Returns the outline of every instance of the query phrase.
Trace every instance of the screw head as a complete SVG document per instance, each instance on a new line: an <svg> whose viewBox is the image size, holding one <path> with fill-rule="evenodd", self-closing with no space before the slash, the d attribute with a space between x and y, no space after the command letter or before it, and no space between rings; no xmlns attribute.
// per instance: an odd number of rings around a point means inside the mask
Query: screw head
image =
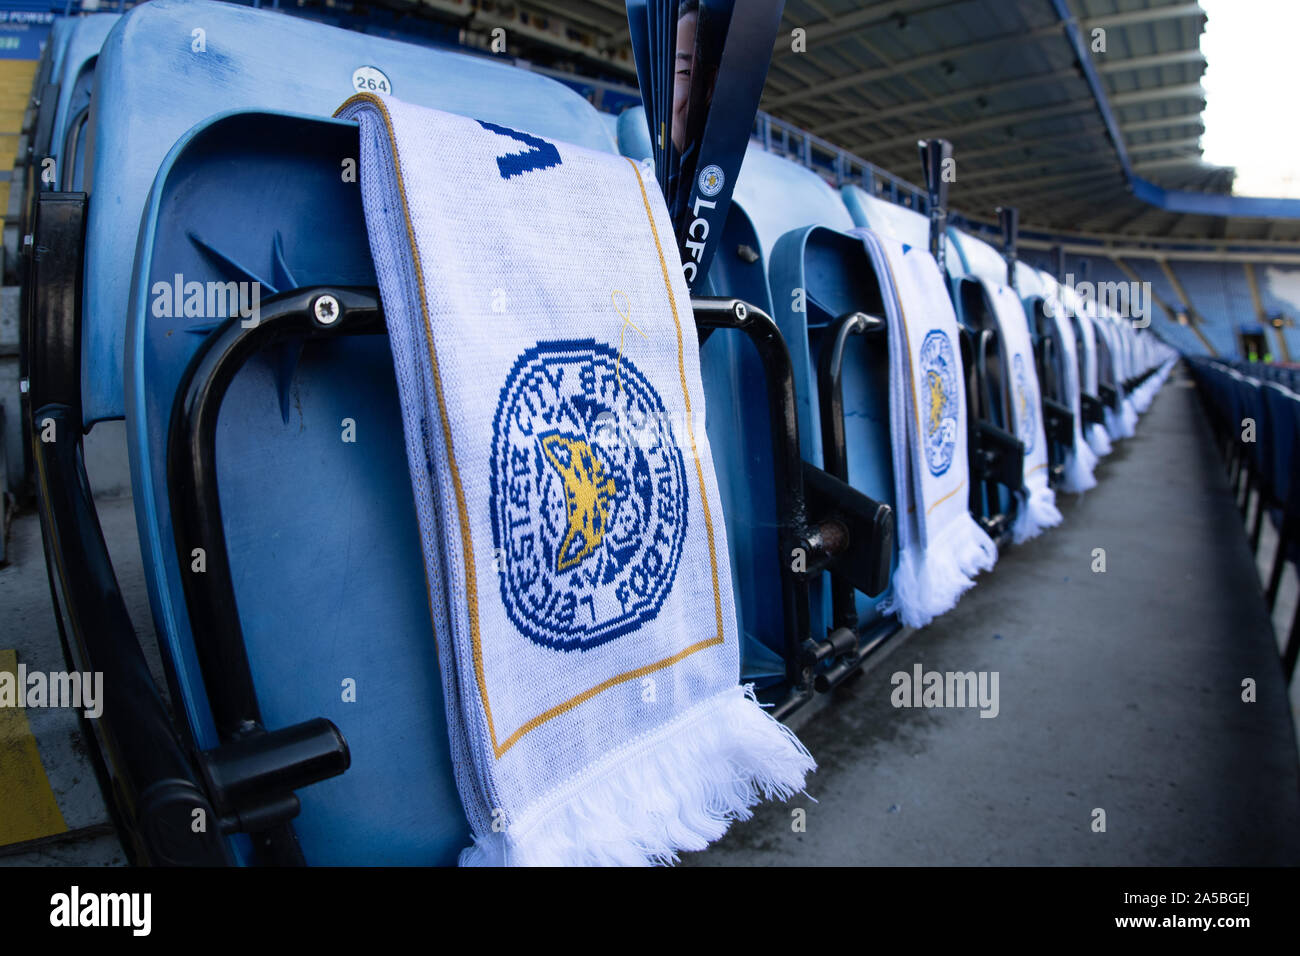
<svg viewBox="0 0 1300 956"><path fill-rule="evenodd" d="M338 321L341 316L341 308L338 301L334 296L326 294L316 298L313 303L313 313L317 321L323 325L331 325Z"/></svg>
<svg viewBox="0 0 1300 956"><path fill-rule="evenodd" d="M744 321L747 317L747 308L744 302L738 301L734 303L734 313L737 319L737 320Z"/></svg>

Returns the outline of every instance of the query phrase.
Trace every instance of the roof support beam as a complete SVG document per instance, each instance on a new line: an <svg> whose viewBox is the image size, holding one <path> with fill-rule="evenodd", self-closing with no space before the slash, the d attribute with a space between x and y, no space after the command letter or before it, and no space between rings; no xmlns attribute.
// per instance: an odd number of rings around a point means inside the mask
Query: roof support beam
<svg viewBox="0 0 1300 956"><path fill-rule="evenodd" d="M951 140L960 135L1001 126L1032 122L1043 119L1091 112L1094 108L1092 101L1077 100L1040 108L1003 113L977 121L953 126L933 126L887 140L859 143L848 148L853 152L870 148L881 150L896 146L902 146L919 139L926 139L938 136Z"/></svg>
<svg viewBox="0 0 1300 956"><path fill-rule="evenodd" d="M1067 182L1081 182L1108 177L1113 177L1118 180L1122 177L1122 171L1113 167L1094 171L1076 170L1040 177L1023 177L970 189L953 190L954 201L965 201L968 197L992 194L1025 193L1035 192L1046 186ZM960 185L960 179L956 185Z"/></svg>
<svg viewBox="0 0 1300 956"><path fill-rule="evenodd" d="M1105 84L1096 70L1078 24L1071 14L1067 0L1052 0L1052 4L1057 13L1066 37L1093 95L1094 104L1104 123L1108 134L1126 176L1130 174L1130 163L1126 152L1124 140L1109 102Z"/></svg>
<svg viewBox="0 0 1300 956"><path fill-rule="evenodd" d="M1135 168L1143 172L1152 170L1193 165L1206 165L1199 151L1185 156L1165 158L1139 163Z"/></svg>
<svg viewBox="0 0 1300 956"><path fill-rule="evenodd" d="M1020 31L999 35L988 40L966 46L942 50L935 53L902 61L896 65L864 70L858 73L777 96L764 102L763 107L770 111L789 106L811 98L822 97L829 93L933 66L948 61L953 61L975 52L983 52L1009 45L1018 45L1045 37L1057 35L1061 32L1061 24L1053 24L1030 31Z"/></svg>
<svg viewBox="0 0 1300 956"><path fill-rule="evenodd" d="M1129 145L1128 150L1130 155L1141 152L1152 152L1167 149L1178 149L1195 148L1200 146L1200 136L1175 140L1152 141L1136 145Z"/></svg>
<svg viewBox="0 0 1300 956"><path fill-rule="evenodd" d="M1203 115L1198 111L1175 116L1136 121L1122 124L1120 128L1124 134L1189 125L1204 126Z"/></svg>
<svg viewBox="0 0 1300 956"><path fill-rule="evenodd" d="M1073 161L1077 164L1072 169L1079 170L1090 169L1102 164L1115 165L1114 156L1108 152L1099 151L1094 153L1080 154L1074 157L1046 156L1018 164L979 169L973 172L966 171L966 167L959 165L960 182L968 183L974 180L986 180L992 178L1018 174L1023 172L1040 170L1044 166L1060 167Z"/></svg>
<svg viewBox="0 0 1300 956"><path fill-rule="evenodd" d="M926 100L908 102L815 127L813 131L822 136L861 125L869 125L881 121L929 111L980 98L991 96L1023 87L1069 79L1077 76L1077 71L1072 68L1048 73L1037 74L986 86L974 86L955 93Z"/></svg>
<svg viewBox="0 0 1300 956"><path fill-rule="evenodd" d="M1180 99L1205 99L1205 91L1200 83L1166 87L1159 87L1114 95L1109 98L1112 106L1119 108L1135 104Z"/></svg>
<svg viewBox="0 0 1300 956"><path fill-rule="evenodd" d="M1122 13L1100 16L1080 21L1085 29L1128 26L1139 23L1168 20L1194 16L1204 17L1205 13L1198 3L1193 2L1175 6L1159 6Z"/></svg>
<svg viewBox="0 0 1300 956"><path fill-rule="evenodd" d="M1115 60L1109 59L1097 65L1098 73L1109 74L1188 63L1205 63L1205 57L1198 48L1168 52L1166 53Z"/></svg>
<svg viewBox="0 0 1300 956"><path fill-rule="evenodd" d="M821 40L830 37L837 39L870 26L886 22L897 15L915 15L943 7L956 5L965 0L931 0L931 2L918 4L917 0L891 0L891 2L877 3L867 8L808 24L795 24L805 29L807 41ZM778 35L774 45L773 59L793 55L789 35Z"/></svg>

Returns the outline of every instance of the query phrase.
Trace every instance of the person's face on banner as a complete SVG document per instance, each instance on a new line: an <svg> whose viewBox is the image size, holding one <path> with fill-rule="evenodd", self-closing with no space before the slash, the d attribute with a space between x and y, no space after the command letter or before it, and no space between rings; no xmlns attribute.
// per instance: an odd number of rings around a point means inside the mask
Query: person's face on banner
<svg viewBox="0 0 1300 956"><path fill-rule="evenodd" d="M685 135L695 51L695 39L699 12L692 10L678 20L676 49L671 139L679 154L685 150Z"/></svg>

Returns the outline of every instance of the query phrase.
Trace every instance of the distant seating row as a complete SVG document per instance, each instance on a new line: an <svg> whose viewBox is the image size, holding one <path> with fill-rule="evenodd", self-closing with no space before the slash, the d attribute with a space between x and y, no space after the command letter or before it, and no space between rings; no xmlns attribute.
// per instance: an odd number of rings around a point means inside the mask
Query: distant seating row
<svg viewBox="0 0 1300 956"><path fill-rule="evenodd" d="M1275 608L1286 563L1300 568L1300 440L1300 370L1261 363L1225 362L1197 358L1188 360L1225 460L1242 518L1250 521L1251 549L1258 554L1265 520L1271 522L1277 533L1277 544L1265 592L1270 612ZM1298 606L1281 656L1288 682L1294 674L1300 650L1300 610Z"/></svg>

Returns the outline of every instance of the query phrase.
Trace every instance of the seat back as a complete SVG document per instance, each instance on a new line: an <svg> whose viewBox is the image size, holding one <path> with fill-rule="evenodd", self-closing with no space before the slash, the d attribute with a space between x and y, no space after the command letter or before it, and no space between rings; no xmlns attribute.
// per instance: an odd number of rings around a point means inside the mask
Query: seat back
<svg viewBox="0 0 1300 956"><path fill-rule="evenodd" d="M754 346L740 335L714 333L700 347L708 416L708 432L716 454L721 447L729 461L743 463L742 468L721 470L718 479L733 555L742 650L742 676L761 687L783 685L789 672L781 584L781 560L771 428L766 397L767 380ZM785 232L827 219L844 228L851 225L833 190L816 175L751 143L738 175L720 244L701 293L743 298L774 316L790 351L799 406L799 440L805 459L816 436L808 425L807 357L800 349L800 337L790 335L788 275L776 280L781 288L773 288L772 254ZM830 612L828 590L820 577L809 588L811 632L818 637L824 635Z"/></svg>
<svg viewBox="0 0 1300 956"><path fill-rule="evenodd" d="M929 218L914 210L872 195L856 184L846 184L841 189L841 195L855 225L868 228L881 235L888 236L906 244L928 249L930 229ZM960 252L954 247L950 236L945 235L943 239L945 246L945 261L949 272L960 271Z"/></svg>
<svg viewBox="0 0 1300 956"><path fill-rule="evenodd" d="M85 133L98 54L107 36L120 18L119 14L104 13L75 18L67 33L60 64L59 96L52 126L50 153L57 161L58 188L67 191L80 191L83 187Z"/></svg>
<svg viewBox="0 0 1300 956"><path fill-rule="evenodd" d="M839 193L806 167L751 146L737 186L737 204L754 224L762 259L767 265L772 311L790 352L798 401L801 454L808 463L824 468L821 365L837 318L858 311L884 318L881 286L860 237L847 234L855 225ZM844 360L840 380L845 419L846 480L852 487L876 501L894 505L888 398L889 366L886 338L878 335L853 340ZM812 631L817 638L832 626L831 591L822 580L813 590ZM888 589L875 597L854 592L859 627L866 627L880 617L879 606L891 595Z"/></svg>
<svg viewBox="0 0 1300 956"><path fill-rule="evenodd" d="M818 413L817 356L821 338L832 316L856 309L880 312L879 291L867 291L875 284L860 240L845 233L854 226L836 191L812 171L750 144L739 174L719 248L699 293L739 297L764 308L776 320L790 354L797 400L800 451L804 461L821 466L821 425ZM773 689L786 679L785 640L771 437L764 371L752 343L733 333L712 333L701 346L701 361L708 412L708 432L719 469L718 477L731 550L742 645L743 678ZM887 407L887 363L882 349L874 366L845 363L844 400L856 427L862 414L863 434L852 436L851 485L877 501L892 502ZM620 152L638 159L651 152L642 109L626 110L619 119ZM825 575L810 584L810 635L820 640L829 627L832 609ZM880 600L857 595L861 616L870 620Z"/></svg>
<svg viewBox="0 0 1300 956"><path fill-rule="evenodd" d="M653 149L643 107L637 106L623 111L618 117L616 123L616 133L618 149L621 154L640 161L653 158Z"/></svg>
<svg viewBox="0 0 1300 956"><path fill-rule="evenodd" d="M124 415L123 355L124 325L135 251L133 235L156 175L172 145L202 123L234 111L264 110L328 117L356 90L356 72L366 67L379 71L395 97L521 129L543 126L551 137L596 149L611 150L611 139L593 106L552 79L484 57L447 52L339 29L278 13L204 0L152 0L126 13L106 38L96 69L87 146L87 187L92 193L87 225L82 364L85 424Z"/></svg>

